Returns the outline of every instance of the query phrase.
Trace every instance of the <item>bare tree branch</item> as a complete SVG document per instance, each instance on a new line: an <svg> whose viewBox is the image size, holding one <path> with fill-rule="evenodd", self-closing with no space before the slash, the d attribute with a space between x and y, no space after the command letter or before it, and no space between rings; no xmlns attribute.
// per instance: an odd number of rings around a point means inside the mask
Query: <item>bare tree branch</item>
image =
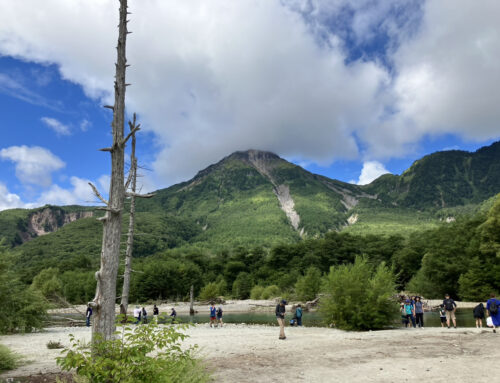
<svg viewBox="0 0 500 383"><path fill-rule="evenodd" d="M90 182L88 182L97 198L106 205L109 205L109 202L102 197L102 196L94 185Z"/></svg>

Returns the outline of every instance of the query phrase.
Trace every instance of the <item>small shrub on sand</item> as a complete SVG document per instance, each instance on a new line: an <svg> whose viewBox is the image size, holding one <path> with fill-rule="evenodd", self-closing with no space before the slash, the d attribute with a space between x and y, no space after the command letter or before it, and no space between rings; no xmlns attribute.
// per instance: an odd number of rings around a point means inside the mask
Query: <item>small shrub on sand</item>
<svg viewBox="0 0 500 383"><path fill-rule="evenodd" d="M199 296L199 299L205 301L211 301L216 299L219 294L219 288L216 282L211 282L207 284L201 289Z"/></svg>
<svg viewBox="0 0 500 383"><path fill-rule="evenodd" d="M5 346L0 344L0 373L6 371L14 369L19 365L20 357L12 352L9 348Z"/></svg>
<svg viewBox="0 0 500 383"><path fill-rule="evenodd" d="M322 281L321 276L320 270L314 267L309 267L306 272L305 275L299 278L295 285L295 291L297 296L299 300L305 301L309 301L315 299L317 295L320 291Z"/></svg>
<svg viewBox="0 0 500 383"><path fill-rule="evenodd" d="M59 341L49 341L47 344L47 348L50 349L60 349L64 348L64 344L63 346Z"/></svg>
<svg viewBox="0 0 500 383"><path fill-rule="evenodd" d="M324 289L325 294L320 303L320 312L328 324L344 330L364 330L381 329L390 326L398 312L398 304L391 298L396 294L395 287L395 277L392 271L382 262L376 269L361 257L357 257L354 264L349 264L331 268L326 278Z"/></svg>
<svg viewBox="0 0 500 383"><path fill-rule="evenodd" d="M196 347L182 347L182 342L187 336L182 331L186 329L188 325L160 326L154 323L144 325L122 328L122 332L117 332L117 338L112 340L96 340L90 350L82 350L78 341L71 335L72 348L64 350L65 356L56 359L63 370L69 370L76 369L78 375L87 378L92 382L104 382L127 383L139 382L146 383L202 383L210 381L210 377L201 362L195 358L194 354Z"/></svg>

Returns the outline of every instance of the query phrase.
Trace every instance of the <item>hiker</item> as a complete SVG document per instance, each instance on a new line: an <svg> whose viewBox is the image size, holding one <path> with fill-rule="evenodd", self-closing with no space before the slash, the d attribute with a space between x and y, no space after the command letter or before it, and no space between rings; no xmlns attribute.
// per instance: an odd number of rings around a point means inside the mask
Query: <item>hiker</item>
<svg viewBox="0 0 500 383"><path fill-rule="evenodd" d="M89 303L86 310L86 326L89 327L90 327L90 322L93 311L91 306Z"/></svg>
<svg viewBox="0 0 500 383"><path fill-rule="evenodd" d="M172 320L172 324L173 323L176 321L176 317L177 315L176 311L172 306L171 311L171 312L170 316Z"/></svg>
<svg viewBox="0 0 500 383"><path fill-rule="evenodd" d="M148 323L147 320L147 312L145 308L146 307L142 307L141 316L142 314L142 322L143 324L147 324Z"/></svg>
<svg viewBox="0 0 500 383"><path fill-rule="evenodd" d="M405 328L407 328L409 324L409 323L405 310L405 305L403 302L400 306L401 318L402 323Z"/></svg>
<svg viewBox="0 0 500 383"><path fill-rule="evenodd" d="M154 304L153 310L154 322L157 323L158 323L159 310L156 304Z"/></svg>
<svg viewBox="0 0 500 383"><path fill-rule="evenodd" d="M216 310L214 302L211 302L210 311L210 327L214 327L215 328L217 327L216 316Z"/></svg>
<svg viewBox="0 0 500 383"><path fill-rule="evenodd" d="M482 328L484 316L484 307L483 303L479 303L478 305L473 308L473 315L475 319L476 328Z"/></svg>
<svg viewBox="0 0 500 383"><path fill-rule="evenodd" d="M302 309L301 304L299 304L295 312L296 322L298 326L302 326L302 319L303 313Z"/></svg>
<svg viewBox="0 0 500 383"><path fill-rule="evenodd" d="M448 330L450 327L450 320L452 320L454 328L456 329L456 318L455 313L457 305L456 304L453 299L451 299L449 294L447 294L446 293L444 301L443 299L443 304L446 314L446 320Z"/></svg>
<svg viewBox="0 0 500 383"><path fill-rule="evenodd" d="M410 299L406 299L405 302L404 306L404 310L408 324L408 328L409 326L410 320L413 327L413 328L417 328L416 327L414 312L414 307Z"/></svg>
<svg viewBox="0 0 500 383"><path fill-rule="evenodd" d="M139 306L136 306L133 312L134 318L135 318L135 322L134 322L136 325L139 324L139 323L141 319L141 308L140 310Z"/></svg>
<svg viewBox="0 0 500 383"><path fill-rule="evenodd" d="M283 340L286 339L284 328L285 323L284 322L286 308L285 306L287 302L285 301L287 300L281 300L281 301L276 307L275 312L278 323L280 327L280 331L279 338Z"/></svg>
<svg viewBox="0 0 500 383"><path fill-rule="evenodd" d="M417 324L419 328L424 328L424 322L423 317L424 313L423 304L420 297L418 295L415 299L414 305L415 311L416 324Z"/></svg>
<svg viewBox="0 0 500 383"><path fill-rule="evenodd" d="M446 313L444 309L444 305L442 304L440 305L439 314L441 323L441 327L445 328L444 327L446 322Z"/></svg>
<svg viewBox="0 0 500 383"><path fill-rule="evenodd" d="M496 327L500 327L500 300L496 299L495 293L491 293L490 295L490 299L488 299L486 308L490 317L491 317L493 329L493 332L496 333Z"/></svg>
<svg viewBox="0 0 500 383"><path fill-rule="evenodd" d="M218 323L222 329L223 326L223 319L222 321L223 311L222 306L219 306L217 310L216 309L216 314Z"/></svg>

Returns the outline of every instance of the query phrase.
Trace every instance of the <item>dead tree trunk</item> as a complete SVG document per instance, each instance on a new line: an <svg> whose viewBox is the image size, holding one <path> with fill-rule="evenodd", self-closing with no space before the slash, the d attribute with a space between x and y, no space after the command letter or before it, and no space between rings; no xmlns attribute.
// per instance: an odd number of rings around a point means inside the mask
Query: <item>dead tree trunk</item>
<svg viewBox="0 0 500 383"><path fill-rule="evenodd" d="M127 185L130 181L131 186L130 209L129 223L127 241L127 245L125 257L125 264L123 284L120 307L120 313L126 317L129 301L131 270L134 236L135 213L137 178L137 159L135 155L136 141L135 132L132 136L131 145L131 165ZM137 131L140 125L136 125L136 116L134 113L133 123L129 123L131 132Z"/></svg>
<svg viewBox="0 0 500 383"><path fill-rule="evenodd" d="M190 292L190 315L194 315L195 314L194 309L194 287L195 286L191 285Z"/></svg>
<svg viewBox="0 0 500 383"><path fill-rule="evenodd" d="M110 152L112 165L109 195L109 201L104 201L92 184L93 189L101 200L106 203L106 215L102 218L103 224L103 233L100 270L96 274L97 285L95 298L91 304L95 309L92 331L93 338L98 334L105 340L112 339L115 327L116 282L119 263L122 217L122 213L125 195L124 180L124 150L128 137L124 139L124 121L126 84L125 80L126 68L126 38L128 33L127 28L127 0L120 0L119 21L119 34L118 38L116 71L114 87L114 106L110 107L113 111L112 131L113 143L111 147L101 150Z"/></svg>

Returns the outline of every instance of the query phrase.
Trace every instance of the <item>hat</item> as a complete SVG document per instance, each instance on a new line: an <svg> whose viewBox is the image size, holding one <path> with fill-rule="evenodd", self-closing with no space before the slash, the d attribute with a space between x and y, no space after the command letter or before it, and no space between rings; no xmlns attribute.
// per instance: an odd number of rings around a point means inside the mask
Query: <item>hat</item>
<svg viewBox="0 0 500 383"><path fill-rule="evenodd" d="M281 302L282 304L286 305L287 303L287 301L283 299Z"/></svg>
<svg viewBox="0 0 500 383"><path fill-rule="evenodd" d="M410 300L408 299L407 298L405 302L407 303L410 303Z"/></svg>

